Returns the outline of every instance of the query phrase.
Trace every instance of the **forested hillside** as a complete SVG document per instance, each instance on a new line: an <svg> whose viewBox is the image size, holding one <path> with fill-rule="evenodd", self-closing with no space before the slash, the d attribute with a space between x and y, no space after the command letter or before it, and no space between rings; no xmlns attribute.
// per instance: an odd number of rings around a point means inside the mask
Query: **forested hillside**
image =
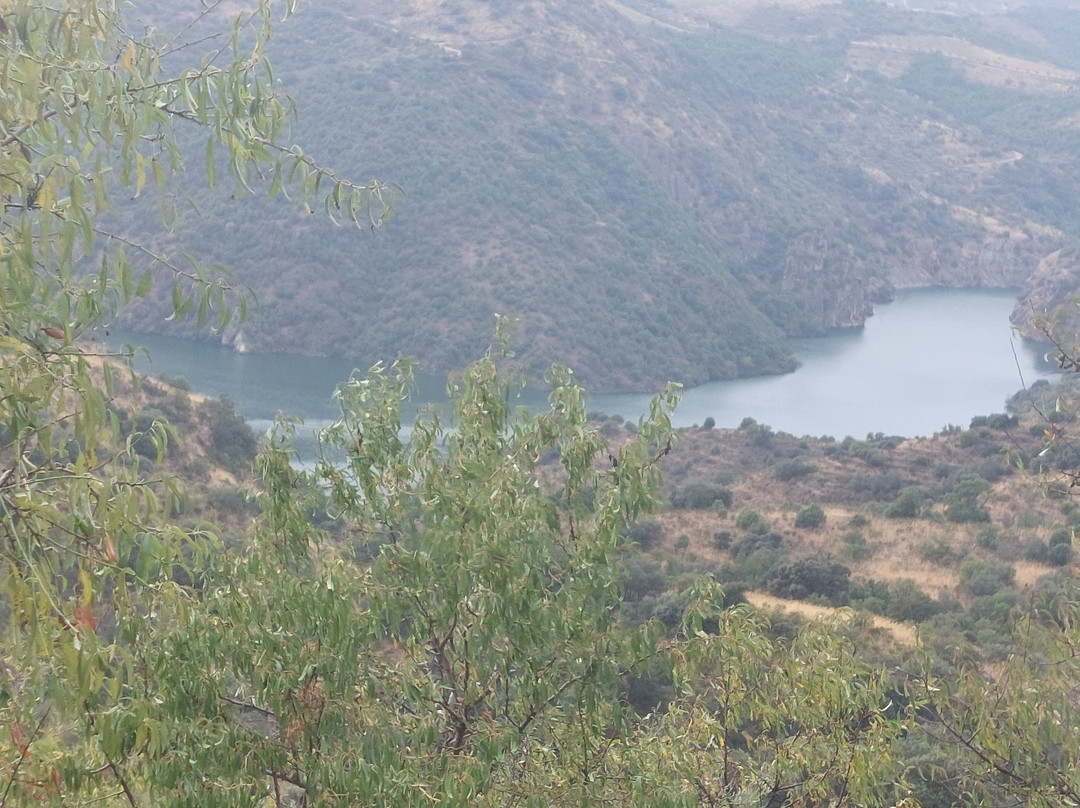
<svg viewBox="0 0 1080 808"><path fill-rule="evenodd" d="M165 201L175 217L172 242L230 267L261 299L240 339L247 348L338 355L368 361L406 353L441 373L482 349L496 313L521 315L519 354L532 369L565 360L595 389L644 389L670 377L687 382L791 369L784 338L857 325L898 285L1022 286L1044 256L1068 243L1080 225L1073 200L1080 143L1080 68L1073 45L1080 31L1080 13L1024 10L992 15L944 15L855 2L800 9L761 9L728 28L698 14L710 4L614 4L602 1L341 4L312 0L272 44L275 76L297 100L304 148L353 176L376 177L400 187L395 217L378 236L294 216L295 204L197 192L195 178L204 175L204 142L193 143L188 163L193 183ZM145 232L151 205L140 204L125 214L131 233ZM158 310L144 310L132 319L141 328L161 328Z"/></svg>

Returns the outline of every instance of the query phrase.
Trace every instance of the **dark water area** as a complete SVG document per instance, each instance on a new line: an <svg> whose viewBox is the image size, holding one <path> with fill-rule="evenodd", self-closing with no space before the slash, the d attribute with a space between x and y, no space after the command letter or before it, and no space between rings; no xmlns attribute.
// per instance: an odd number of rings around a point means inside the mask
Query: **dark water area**
<svg viewBox="0 0 1080 808"><path fill-rule="evenodd" d="M901 293L893 303L880 306L864 327L794 344L802 367L788 375L716 382L687 390L673 420L676 426L692 426L712 416L718 427L735 427L746 417L796 435L864 436L871 432L908 436L932 434L950 423L966 426L973 416L1003 411L1005 400L1024 385L1053 375L1053 366L1042 357L1045 348L1018 338L1007 320L1015 299L1011 292L972 290L920 290ZM186 379L195 393L229 397L257 432L265 431L279 412L299 417L305 422L298 443L301 456L312 456L311 430L329 423L335 416L331 393L354 370L353 362L278 354L238 354L212 343L113 331L110 346L129 343L147 350L136 357L136 369L152 375ZM650 395L591 395L589 409L634 419L644 412ZM419 406L445 406L445 378L421 375L416 395L403 419L410 422ZM526 389L519 403L532 409L544 406L546 392Z"/></svg>

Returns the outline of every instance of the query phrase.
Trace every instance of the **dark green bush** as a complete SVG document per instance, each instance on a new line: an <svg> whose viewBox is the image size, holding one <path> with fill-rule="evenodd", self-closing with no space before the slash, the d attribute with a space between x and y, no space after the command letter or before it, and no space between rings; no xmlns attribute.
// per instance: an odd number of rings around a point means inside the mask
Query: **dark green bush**
<svg viewBox="0 0 1080 808"><path fill-rule="evenodd" d="M986 559L970 553L964 560L960 567L959 574L960 585L972 596L983 597L993 595L1004 588L1012 586L1015 580L1015 569L1009 564L993 559Z"/></svg>
<svg viewBox="0 0 1080 808"><path fill-rule="evenodd" d="M758 534L750 533L731 544L731 555L738 559L746 558L760 551L777 551L783 547L783 539L780 534L773 532Z"/></svg>
<svg viewBox="0 0 1080 808"><path fill-rule="evenodd" d="M1068 528L1062 527L1053 531L1048 541L1049 547L1052 548L1059 545L1066 545L1071 546L1072 542L1072 531Z"/></svg>
<svg viewBox="0 0 1080 808"><path fill-rule="evenodd" d="M672 495L672 506L678 508L684 508L701 510L713 507L715 502L721 502L725 508L730 508L733 501L733 494L730 489L709 483L693 482L685 485Z"/></svg>
<svg viewBox="0 0 1080 808"><path fill-rule="evenodd" d="M1073 550L1071 544L1056 544L1049 547L1047 554L1046 562L1054 566L1061 567L1067 565L1072 560Z"/></svg>
<svg viewBox="0 0 1080 808"><path fill-rule="evenodd" d="M920 543L917 552L921 559L937 565L945 567L951 566L959 559L947 538L939 536Z"/></svg>
<svg viewBox="0 0 1080 808"><path fill-rule="evenodd" d="M132 443L132 447L139 456L152 460L157 460L157 450L154 440L154 424L167 424L168 420L166 416L159 408L145 408L136 415L134 425L134 435ZM175 434L170 430L166 430L169 439L175 439Z"/></svg>
<svg viewBox="0 0 1080 808"><path fill-rule="evenodd" d="M809 504L799 510L794 523L796 528L813 530L821 527L825 524L826 516L823 509L818 504Z"/></svg>
<svg viewBox="0 0 1080 808"><path fill-rule="evenodd" d="M624 596L627 601L636 601L651 595L658 595L665 590L665 578L662 571L660 562L652 556L647 554L636 554L626 562L624 570Z"/></svg>
<svg viewBox="0 0 1080 808"><path fill-rule="evenodd" d="M653 546L663 538L663 529L660 523L655 520L646 518L640 520L629 526L627 533L628 538L636 543L645 550Z"/></svg>
<svg viewBox="0 0 1080 808"><path fill-rule="evenodd" d="M868 544L865 538L858 529L853 528L846 531L841 538L841 546L840 551L845 560L856 562L869 558L872 553L872 549Z"/></svg>
<svg viewBox="0 0 1080 808"><path fill-rule="evenodd" d="M983 478L972 476L964 476L956 484L951 491L945 498L945 516L948 520L957 523L976 522L990 522L990 511L978 501L978 496L990 488L988 484Z"/></svg>
<svg viewBox="0 0 1080 808"><path fill-rule="evenodd" d="M736 519L736 527L747 532L752 533L763 534L768 532L770 527L769 523L761 515L756 509L748 507L742 509L739 513Z"/></svg>
<svg viewBox="0 0 1080 808"><path fill-rule="evenodd" d="M734 537L731 531L727 530L720 530L714 535L712 544L713 544L714 549L722 551L727 550L731 547Z"/></svg>
<svg viewBox="0 0 1080 808"><path fill-rule="evenodd" d="M232 401L225 396L220 399L208 400L199 406L199 413L209 421L210 435L210 444L207 453L211 460L235 474L242 474L249 470L258 448L255 434L236 410Z"/></svg>
<svg viewBox="0 0 1080 808"><path fill-rule="evenodd" d="M826 598L834 607L847 604L850 588L850 568L833 561L814 559L801 559L794 562L775 566L765 579L765 587L774 596L801 600L816 595Z"/></svg>
<svg viewBox="0 0 1080 808"><path fill-rule="evenodd" d="M796 458L779 464L774 468L773 473L776 478L781 481L788 481L804 477L813 473L817 467L811 462L804 458Z"/></svg>
<svg viewBox="0 0 1080 808"><path fill-rule="evenodd" d="M926 495L922 488L915 486L909 486L902 489L896 499L885 509L884 514L887 518L915 518L919 516Z"/></svg>
<svg viewBox="0 0 1080 808"><path fill-rule="evenodd" d="M1038 563L1046 563L1049 552L1049 548L1046 542L1036 538L1032 538L1025 542L1022 554L1024 559L1030 561Z"/></svg>
<svg viewBox="0 0 1080 808"><path fill-rule="evenodd" d="M946 610L945 606L921 590L913 580L904 579L893 583L890 587L890 593L889 606L885 616L898 621L920 623L925 621Z"/></svg>

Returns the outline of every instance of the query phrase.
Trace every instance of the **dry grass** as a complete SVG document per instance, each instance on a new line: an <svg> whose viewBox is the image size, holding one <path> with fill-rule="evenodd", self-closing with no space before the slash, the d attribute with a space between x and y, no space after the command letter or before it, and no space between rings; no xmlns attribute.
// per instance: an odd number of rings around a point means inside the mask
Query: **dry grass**
<svg viewBox="0 0 1080 808"><path fill-rule="evenodd" d="M805 620L810 621L831 618L839 614L853 616L853 612L832 607L809 604L804 602L779 598L760 592L755 591L746 593L747 601L755 608L768 611L793 614ZM889 632L896 641L911 649L918 645L918 635L914 628L908 625L873 615L870 619L872 627Z"/></svg>
<svg viewBox="0 0 1080 808"><path fill-rule="evenodd" d="M726 25L736 25L759 7L776 6L804 10L823 5L835 4L839 0L780 0L780 2L767 2L763 0L676 0L673 4L681 12L702 17Z"/></svg>
<svg viewBox="0 0 1080 808"><path fill-rule="evenodd" d="M1073 91L1080 82L1080 74L1048 62L1034 61L1011 56L978 46L957 37L922 35L886 35L872 40L853 42L849 51L849 62L855 69L875 69L887 76L893 77L907 69L909 56L917 54L940 54L962 70L969 80L987 85L1016 87L1030 92L1061 93Z"/></svg>
<svg viewBox="0 0 1080 808"><path fill-rule="evenodd" d="M1018 561L1013 563L1015 571L1015 579L1016 587L1020 589L1025 589L1033 587L1038 578L1051 573L1056 569L1050 566L1029 561Z"/></svg>

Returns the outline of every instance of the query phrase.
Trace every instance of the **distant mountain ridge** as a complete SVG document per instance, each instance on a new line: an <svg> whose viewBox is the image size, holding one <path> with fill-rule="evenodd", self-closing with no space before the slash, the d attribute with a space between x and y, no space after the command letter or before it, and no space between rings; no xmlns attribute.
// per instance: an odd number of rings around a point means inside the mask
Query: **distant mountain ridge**
<svg viewBox="0 0 1080 808"><path fill-rule="evenodd" d="M273 64L301 108L298 137L308 150L346 174L387 179L404 189L394 220L376 235L296 217L288 202L245 197L225 202L193 190L198 210L183 207L172 238L230 266L262 301L242 333L248 348L346 356L365 362L410 353L436 373L459 365L487 344L495 313L520 315L518 358L534 372L554 361L569 364L595 390L649 389L669 377L693 384L711 379L787 370L795 366L785 340L858 325L896 286L1023 286L1042 260L1080 233L1080 214L1072 198L1078 176L1080 12L1032 9L976 16L910 12L872 3L742 8L738 27L722 27L707 3L581 0L398 0L340 7L329 0L307 0L273 42ZM153 307L135 312L132 326L157 329ZM131 229L153 227L134 210Z"/></svg>

